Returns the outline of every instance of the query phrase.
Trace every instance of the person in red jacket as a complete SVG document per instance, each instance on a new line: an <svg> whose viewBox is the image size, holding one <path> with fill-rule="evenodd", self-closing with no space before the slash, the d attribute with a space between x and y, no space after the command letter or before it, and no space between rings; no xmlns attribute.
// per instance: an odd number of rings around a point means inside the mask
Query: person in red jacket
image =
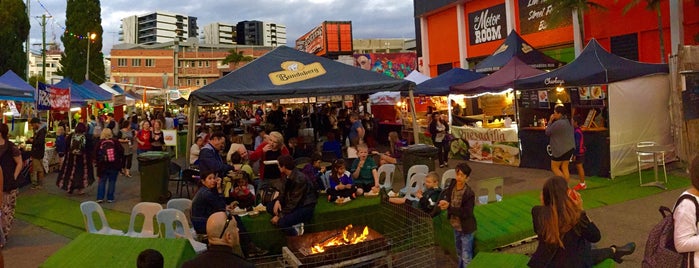
<svg viewBox="0 0 699 268"><path fill-rule="evenodd" d="M152 135L150 127L151 126L149 121L148 120L144 120L141 125L141 129L137 132L136 138L137 144L137 154L140 154L147 151L151 150L151 137Z"/></svg>

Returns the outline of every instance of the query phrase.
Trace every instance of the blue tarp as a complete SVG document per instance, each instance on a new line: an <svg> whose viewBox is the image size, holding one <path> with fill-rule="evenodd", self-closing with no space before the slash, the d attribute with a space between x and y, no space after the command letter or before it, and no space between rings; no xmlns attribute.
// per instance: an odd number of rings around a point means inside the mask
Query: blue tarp
<svg viewBox="0 0 699 268"><path fill-rule="evenodd" d="M594 39L592 39L578 57L573 61L567 65L547 73L528 78L516 80L514 85L518 89L532 89L554 87L559 86L570 87L606 84L643 76L660 73L668 73L669 69L667 64L655 64L643 63L631 60L609 53Z"/></svg>
<svg viewBox="0 0 699 268"><path fill-rule="evenodd" d="M439 96L444 96L448 95L450 86L464 83L476 80L486 76L485 75L460 68L454 68L438 76L425 81L418 85L414 93L416 95Z"/></svg>
<svg viewBox="0 0 699 268"><path fill-rule="evenodd" d="M93 93L98 97L96 100L101 101L111 101L112 99L113 94L101 88L100 86L89 80L85 80L87 81L83 82L82 86L89 90Z"/></svg>
<svg viewBox="0 0 699 268"><path fill-rule="evenodd" d="M369 94L382 91L408 91L414 82L389 77L385 75L373 72L290 48L285 46L279 46L270 52L221 78L191 93L188 101L196 103L208 102L212 103L229 102L235 99L256 100L302 97Z"/></svg>
<svg viewBox="0 0 699 268"><path fill-rule="evenodd" d="M83 103L91 99L95 101L97 97L92 94L89 90L78 84L73 82L72 79L66 77L59 82L53 85L58 88L70 88L71 103Z"/></svg>
<svg viewBox="0 0 699 268"><path fill-rule="evenodd" d="M35 89L16 74L13 71L9 70L0 77L0 100L8 100L28 102L34 102L34 93Z"/></svg>
<svg viewBox="0 0 699 268"><path fill-rule="evenodd" d="M546 72L535 68L528 65L515 56L503 67L499 70L487 76L477 80L462 84L451 86L449 91L453 94L462 94L475 95L485 93L487 92L492 93L500 92L514 87L514 81L518 79L530 77L544 73Z"/></svg>
<svg viewBox="0 0 699 268"><path fill-rule="evenodd" d="M476 65L475 70L477 72L493 72L498 70L507 64L512 57L516 56L531 67L541 69L551 69L563 66L564 63L550 57L535 49L525 41L513 29L502 44L497 48L493 54Z"/></svg>

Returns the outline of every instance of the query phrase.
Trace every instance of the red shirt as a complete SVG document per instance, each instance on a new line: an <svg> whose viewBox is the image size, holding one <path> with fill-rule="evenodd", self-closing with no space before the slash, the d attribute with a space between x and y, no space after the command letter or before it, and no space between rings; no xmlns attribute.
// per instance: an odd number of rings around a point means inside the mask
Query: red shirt
<svg viewBox="0 0 699 268"><path fill-rule="evenodd" d="M143 150L149 150L152 148L151 145L151 131L139 130L136 137L138 141L143 142L143 144L139 143L137 144L137 148Z"/></svg>

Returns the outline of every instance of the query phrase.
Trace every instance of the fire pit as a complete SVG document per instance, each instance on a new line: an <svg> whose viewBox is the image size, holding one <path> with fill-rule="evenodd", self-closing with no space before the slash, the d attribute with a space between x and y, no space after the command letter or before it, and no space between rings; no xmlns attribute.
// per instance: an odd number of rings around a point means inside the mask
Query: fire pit
<svg viewBox="0 0 699 268"><path fill-rule="evenodd" d="M343 229L304 234L303 236L292 237L288 237L288 247L283 247L283 256L285 261L294 267L316 267L326 265L335 267L356 264L366 262L383 257L388 256L390 247L385 237L372 229L365 226L361 227L356 227L349 225Z"/></svg>

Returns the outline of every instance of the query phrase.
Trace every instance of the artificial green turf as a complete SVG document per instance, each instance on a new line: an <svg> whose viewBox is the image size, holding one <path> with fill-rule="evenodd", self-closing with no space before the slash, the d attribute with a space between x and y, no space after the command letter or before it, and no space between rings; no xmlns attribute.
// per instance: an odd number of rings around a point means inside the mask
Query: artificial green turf
<svg viewBox="0 0 699 268"><path fill-rule="evenodd" d="M533 230L531 214L531 208L539 203L540 189L516 194L511 196L505 196L501 202L476 207L474 211L477 222L477 230L475 236L475 251L489 252L497 248L535 235ZM626 175L618 177L613 180L599 177L590 177L586 178L587 189L580 192L585 210L645 197L666 191L656 187L639 187L638 172ZM436 243L451 253L455 255L454 236L453 231L446 217L446 212L439 216L434 218L435 238ZM686 178L668 174L668 190L689 187L690 181ZM643 171L644 182L648 182L649 178L653 178L653 170Z"/></svg>
<svg viewBox="0 0 699 268"><path fill-rule="evenodd" d="M56 195L47 193L37 193L29 195L19 195L17 200L16 213L16 217L31 224L39 226L71 239L75 238L86 231L85 226L80 208L80 202ZM130 218L130 214L118 211L107 209L103 209L109 224L111 228L127 231ZM97 228L101 227L98 219L97 221ZM142 225L142 219L140 224L135 224L136 227ZM96 213L93 217L97 218Z"/></svg>

